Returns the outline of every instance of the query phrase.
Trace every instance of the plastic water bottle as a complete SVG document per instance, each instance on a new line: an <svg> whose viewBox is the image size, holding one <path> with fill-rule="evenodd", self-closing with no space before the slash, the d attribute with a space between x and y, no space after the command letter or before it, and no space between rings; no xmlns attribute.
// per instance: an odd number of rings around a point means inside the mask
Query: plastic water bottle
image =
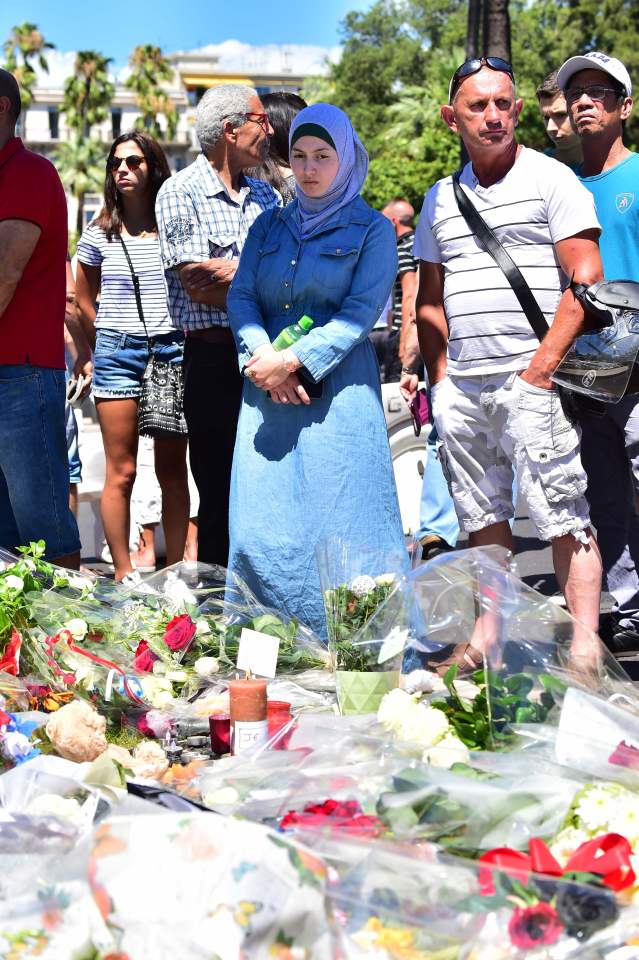
<svg viewBox="0 0 639 960"><path fill-rule="evenodd" d="M277 351L281 351L290 347L308 333L313 325L313 319L304 314L297 323L285 327L278 335L272 343L273 348Z"/></svg>

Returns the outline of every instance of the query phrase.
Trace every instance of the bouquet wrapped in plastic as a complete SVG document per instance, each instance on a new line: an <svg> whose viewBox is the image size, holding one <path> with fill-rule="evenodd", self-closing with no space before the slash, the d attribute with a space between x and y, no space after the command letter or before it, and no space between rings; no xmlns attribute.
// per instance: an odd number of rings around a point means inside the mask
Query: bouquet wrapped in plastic
<svg viewBox="0 0 639 960"><path fill-rule="evenodd" d="M343 714L374 712L385 692L398 685L405 650L420 633L421 618L408 577L408 555L389 556L369 547L347 543L337 537L319 543L316 551L327 622L330 652L335 671L339 707Z"/></svg>
<svg viewBox="0 0 639 960"><path fill-rule="evenodd" d="M471 748L493 749L510 744L527 725L558 724L562 700L570 688L595 691L603 696L634 695L628 678L596 637L561 608L526 585L509 570L507 553L499 548L482 548L440 558L413 571L412 581L425 623L427 638L443 645L440 654L423 654L424 669L438 669L444 664L448 697L433 696L432 703L443 709L458 735ZM472 701L458 694L455 688L456 677L465 671L479 689Z"/></svg>

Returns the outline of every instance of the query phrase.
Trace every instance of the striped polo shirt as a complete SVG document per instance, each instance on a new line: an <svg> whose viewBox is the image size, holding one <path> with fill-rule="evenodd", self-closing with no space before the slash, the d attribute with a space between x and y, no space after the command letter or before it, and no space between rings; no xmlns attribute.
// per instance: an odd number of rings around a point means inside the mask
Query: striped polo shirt
<svg viewBox="0 0 639 960"><path fill-rule="evenodd" d="M419 259L444 265L444 306L449 328L448 373L455 376L485 375L526 368L539 343L504 274L475 238L458 209L450 176L437 182L426 195L415 237L414 252ZM460 179L462 187L521 270L548 323L552 323L562 292L568 281L560 266L554 244L588 229L599 229L592 197L569 168L555 160L533 150L522 147L514 164L502 180L487 188L480 186L470 163L465 166Z"/></svg>
<svg viewBox="0 0 639 960"><path fill-rule="evenodd" d="M400 330L402 325L402 302L403 298L402 283L402 277L408 273L416 273L420 264L413 254L413 247L415 235L415 231L411 230L397 239L398 269L393 292L393 326L394 330Z"/></svg>

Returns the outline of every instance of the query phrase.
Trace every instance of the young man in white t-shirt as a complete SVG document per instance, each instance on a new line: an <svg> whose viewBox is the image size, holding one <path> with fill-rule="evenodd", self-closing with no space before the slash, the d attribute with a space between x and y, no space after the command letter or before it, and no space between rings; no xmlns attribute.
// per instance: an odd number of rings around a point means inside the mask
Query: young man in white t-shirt
<svg viewBox="0 0 639 960"><path fill-rule="evenodd" d="M583 326L583 309L568 287L568 277L589 284L603 277L598 245L599 226L591 197L565 165L516 144L515 127L524 102L516 98L511 67L500 59L484 58L465 62L452 77L449 102L440 109L445 124L462 138L470 158L461 175L462 188L520 268L551 328L540 344L504 274L474 236L456 205L451 176L437 182L426 196L415 238L415 254L420 260L420 282L417 300L418 337L432 389L433 418L441 441L440 453L462 529L468 532L471 546L498 544L512 549L512 472L514 468L531 517L542 539L551 541L555 573L571 613L589 629L575 632L572 653L591 660L596 649L589 632L598 630L601 577L601 562L584 497L586 479L579 457L579 436L565 416L550 376ZM465 660L478 660L480 651L464 650Z"/></svg>

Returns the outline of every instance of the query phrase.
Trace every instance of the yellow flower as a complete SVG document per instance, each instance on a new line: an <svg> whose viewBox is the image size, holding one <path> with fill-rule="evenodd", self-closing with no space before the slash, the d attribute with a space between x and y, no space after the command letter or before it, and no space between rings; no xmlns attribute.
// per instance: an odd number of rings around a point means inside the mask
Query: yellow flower
<svg viewBox="0 0 639 960"><path fill-rule="evenodd" d="M426 952L414 946L415 933L409 929L384 926L378 917L370 917L363 929L352 937L362 947L372 947L385 950L391 960L426 960L427 956Z"/></svg>

